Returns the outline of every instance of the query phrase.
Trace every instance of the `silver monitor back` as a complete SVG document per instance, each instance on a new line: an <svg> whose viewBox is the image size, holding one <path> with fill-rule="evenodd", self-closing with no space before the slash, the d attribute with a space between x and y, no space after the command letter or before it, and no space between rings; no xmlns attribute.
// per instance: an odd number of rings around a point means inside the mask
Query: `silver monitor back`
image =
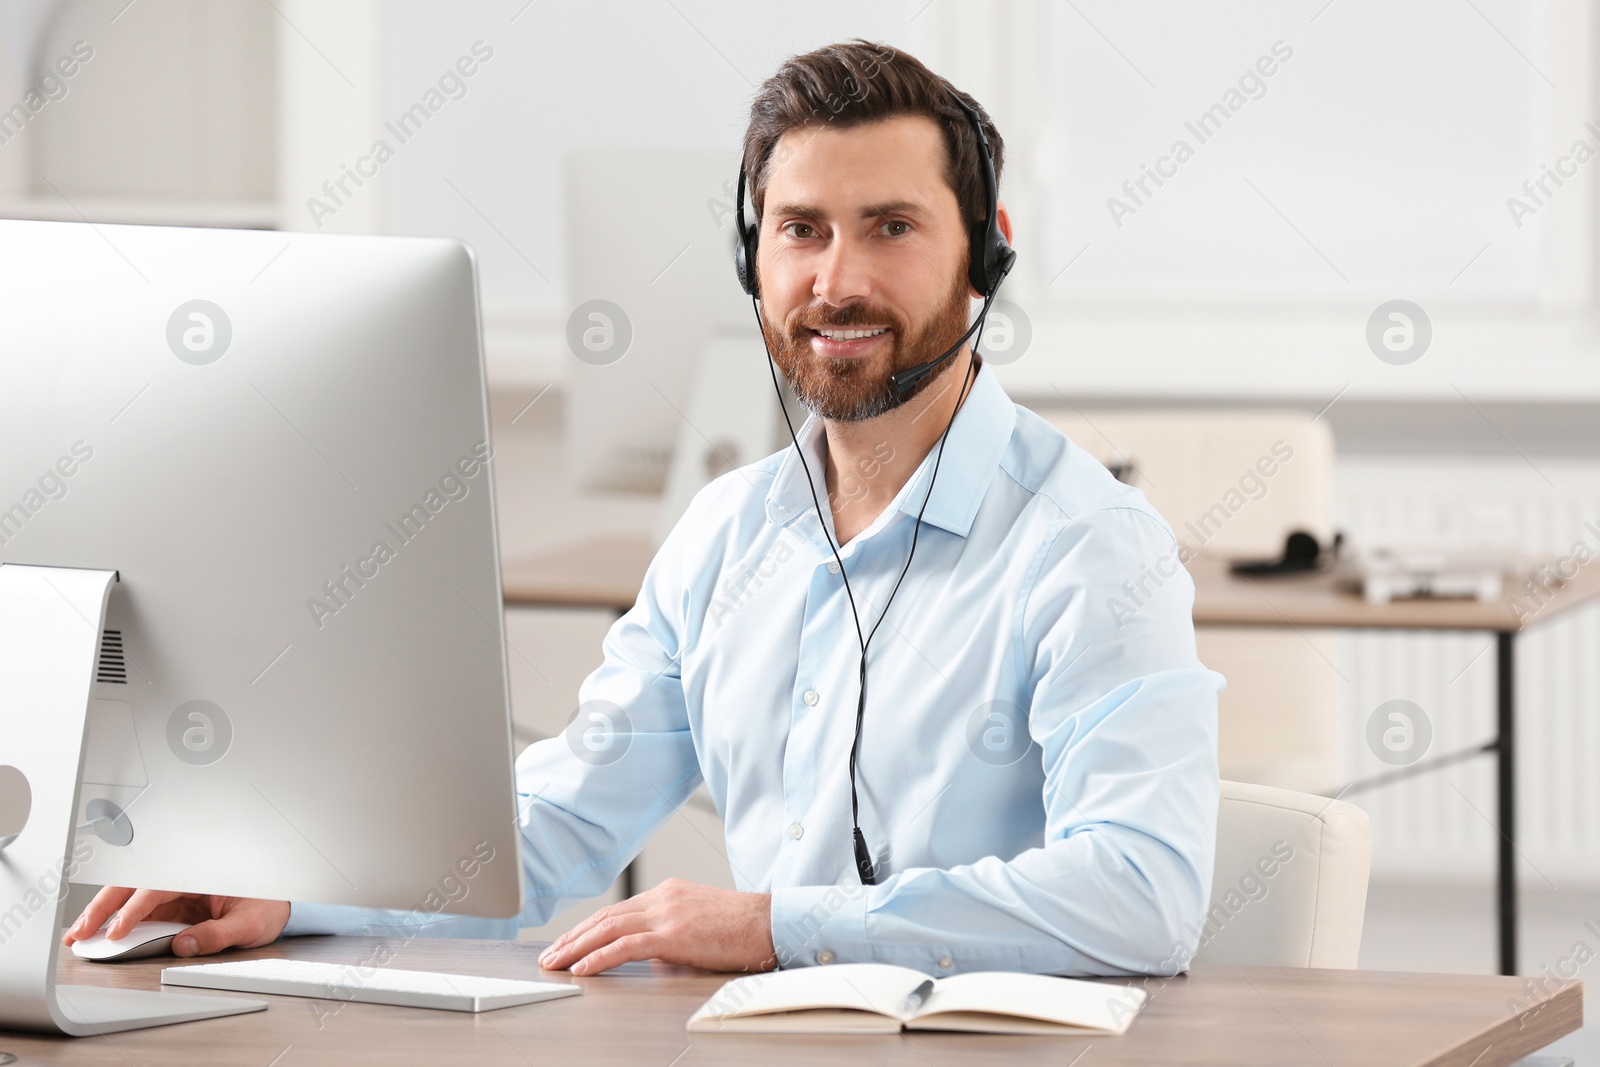
<svg viewBox="0 0 1600 1067"><path fill-rule="evenodd" d="M94 839L75 881L505 917L521 906L509 698L476 273L469 249L445 240L0 221L0 562L117 570L95 682L80 821L120 810L126 819Z"/></svg>

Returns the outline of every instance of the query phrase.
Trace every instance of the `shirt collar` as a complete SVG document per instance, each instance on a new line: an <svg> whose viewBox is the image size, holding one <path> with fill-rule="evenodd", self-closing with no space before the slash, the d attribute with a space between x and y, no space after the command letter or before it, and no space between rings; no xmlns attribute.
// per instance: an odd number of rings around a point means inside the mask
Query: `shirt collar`
<svg viewBox="0 0 1600 1067"><path fill-rule="evenodd" d="M946 437L942 459L937 440L887 511L897 510L915 517L922 508L936 459L939 469L922 520L965 538L1016 425L1016 407L999 383L991 367L980 365L967 398L958 411ZM787 449L765 499L768 520L783 525L815 511L817 501L827 503L824 460L825 433L822 421L813 413L795 435L809 465L816 492L815 502L805 482L805 471L792 448Z"/></svg>

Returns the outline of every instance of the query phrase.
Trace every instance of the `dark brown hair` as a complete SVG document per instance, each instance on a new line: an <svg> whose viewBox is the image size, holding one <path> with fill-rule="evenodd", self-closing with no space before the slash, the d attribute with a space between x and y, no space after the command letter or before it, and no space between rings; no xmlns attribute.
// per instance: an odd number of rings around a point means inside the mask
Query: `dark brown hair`
<svg viewBox="0 0 1600 1067"><path fill-rule="evenodd" d="M998 189L1005 148L999 132L977 101L934 73L912 55L888 45L857 38L791 57L761 85L751 106L750 121L744 139L743 156L756 223L762 215L770 160L780 138L789 131L809 127L842 129L906 114L923 114L941 125L946 149L946 181L957 197L964 227L986 217L987 201L979 162L977 138L970 119L949 96L953 91L979 114L993 160Z"/></svg>

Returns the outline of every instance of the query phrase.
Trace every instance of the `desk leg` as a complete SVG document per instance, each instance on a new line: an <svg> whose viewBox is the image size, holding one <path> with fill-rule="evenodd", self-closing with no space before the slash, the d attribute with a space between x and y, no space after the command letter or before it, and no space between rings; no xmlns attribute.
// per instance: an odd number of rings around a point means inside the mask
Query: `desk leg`
<svg viewBox="0 0 1600 1067"><path fill-rule="evenodd" d="M1516 853L1515 767L1516 753L1514 730L1514 632L1501 632L1496 635L1497 653L1497 728L1498 856L1497 889L1500 974L1513 975L1517 973L1518 925Z"/></svg>

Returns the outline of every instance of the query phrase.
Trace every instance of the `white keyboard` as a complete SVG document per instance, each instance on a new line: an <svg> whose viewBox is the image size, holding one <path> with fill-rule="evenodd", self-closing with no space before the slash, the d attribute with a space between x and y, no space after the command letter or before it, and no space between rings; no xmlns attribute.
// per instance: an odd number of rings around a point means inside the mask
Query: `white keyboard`
<svg viewBox="0 0 1600 1067"><path fill-rule="evenodd" d="M581 994L581 987L574 984L521 980L398 969L276 959L256 960L163 968L162 984L262 994L275 994L397 1006L480 1012Z"/></svg>

